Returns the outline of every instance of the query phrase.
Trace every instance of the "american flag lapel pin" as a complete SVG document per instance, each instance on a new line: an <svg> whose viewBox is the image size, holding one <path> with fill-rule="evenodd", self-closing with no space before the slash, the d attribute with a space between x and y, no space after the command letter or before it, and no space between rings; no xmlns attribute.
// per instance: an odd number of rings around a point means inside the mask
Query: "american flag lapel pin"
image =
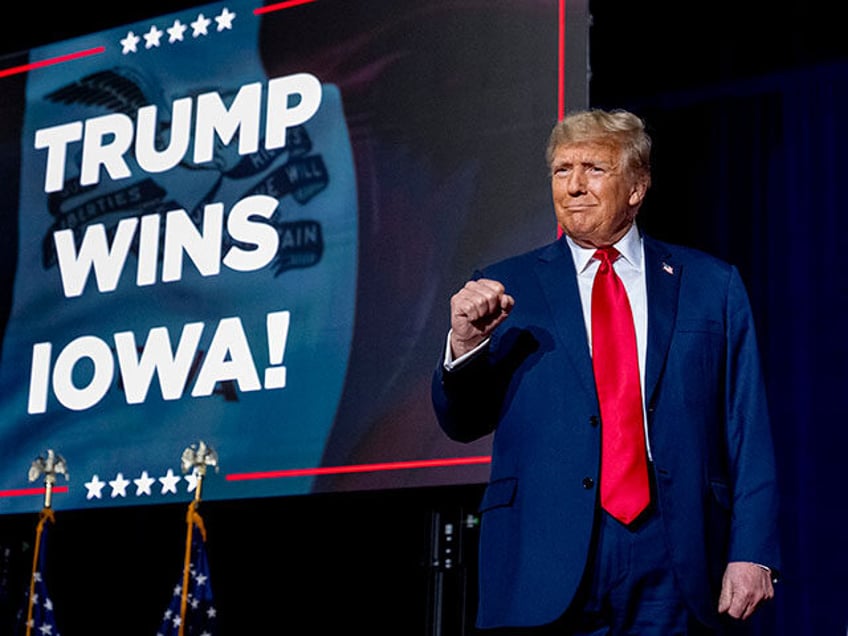
<svg viewBox="0 0 848 636"><path fill-rule="evenodd" d="M665 272L670 275L674 275L674 270L672 266L665 262L663 262L662 267Z"/></svg>

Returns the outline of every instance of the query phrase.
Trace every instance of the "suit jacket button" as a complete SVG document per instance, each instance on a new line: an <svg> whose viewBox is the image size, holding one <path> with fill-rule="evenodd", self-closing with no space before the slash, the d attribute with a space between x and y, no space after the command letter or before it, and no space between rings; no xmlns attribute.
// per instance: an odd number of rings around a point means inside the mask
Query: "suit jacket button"
<svg viewBox="0 0 848 636"><path fill-rule="evenodd" d="M585 477L582 481L583 488L588 490L593 488L594 486L594 480L590 477Z"/></svg>
<svg viewBox="0 0 848 636"><path fill-rule="evenodd" d="M591 426L596 427L599 425L600 421L597 415L592 415L589 419Z"/></svg>

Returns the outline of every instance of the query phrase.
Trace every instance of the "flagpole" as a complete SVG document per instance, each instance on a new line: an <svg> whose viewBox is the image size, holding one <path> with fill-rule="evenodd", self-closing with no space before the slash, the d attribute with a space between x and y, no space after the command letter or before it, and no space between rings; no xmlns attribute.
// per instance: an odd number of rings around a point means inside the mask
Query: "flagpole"
<svg viewBox="0 0 848 636"><path fill-rule="evenodd" d="M196 476L196 485L194 499L189 505L186 518L187 524L187 531L180 605L180 619L178 631L178 636L184 636L185 623L191 562L193 529L196 523L205 541L205 529L202 518L197 511L201 501L202 485L206 472L207 466L212 466L218 469L217 456L214 450L201 440L196 446L192 445L184 450L181 459L181 465L183 473L193 471Z"/></svg>
<svg viewBox="0 0 848 636"><path fill-rule="evenodd" d="M187 517L187 531L184 561L183 579L181 589L180 616L180 621L178 631L178 636L184 636L184 631L187 603L190 569L190 564L194 517L196 513L196 505L200 502L196 494L194 501L190 502Z"/></svg>
<svg viewBox="0 0 848 636"><path fill-rule="evenodd" d="M39 556L41 548L41 539L46 521L55 523L55 515L52 509L52 493L57 474L62 474L68 479L67 464L63 457L55 453L52 449L48 449L46 458L40 456L33 461L28 473L29 481L33 482L43 474L45 483L44 502L37 526L27 606L26 636L32 636L36 578L39 574L38 570Z"/></svg>

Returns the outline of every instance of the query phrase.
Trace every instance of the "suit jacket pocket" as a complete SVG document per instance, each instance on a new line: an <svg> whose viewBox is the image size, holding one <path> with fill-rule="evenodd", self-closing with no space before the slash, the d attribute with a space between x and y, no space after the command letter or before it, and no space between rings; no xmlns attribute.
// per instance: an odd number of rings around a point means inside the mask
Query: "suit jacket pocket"
<svg viewBox="0 0 848 636"><path fill-rule="evenodd" d="M490 482L485 491L480 506L479 511L482 513L495 508L511 506L515 498L518 482L517 478L504 478Z"/></svg>

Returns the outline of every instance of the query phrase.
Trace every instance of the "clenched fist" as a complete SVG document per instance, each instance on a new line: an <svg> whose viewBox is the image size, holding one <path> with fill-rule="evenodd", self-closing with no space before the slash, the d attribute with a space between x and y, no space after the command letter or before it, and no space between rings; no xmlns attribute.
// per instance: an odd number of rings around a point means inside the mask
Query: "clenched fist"
<svg viewBox="0 0 848 636"><path fill-rule="evenodd" d="M489 279L480 279L474 281L470 281L451 298L451 347L454 357L459 357L472 350L484 340L506 319L514 304L514 298L506 293L504 287L500 282Z"/></svg>

